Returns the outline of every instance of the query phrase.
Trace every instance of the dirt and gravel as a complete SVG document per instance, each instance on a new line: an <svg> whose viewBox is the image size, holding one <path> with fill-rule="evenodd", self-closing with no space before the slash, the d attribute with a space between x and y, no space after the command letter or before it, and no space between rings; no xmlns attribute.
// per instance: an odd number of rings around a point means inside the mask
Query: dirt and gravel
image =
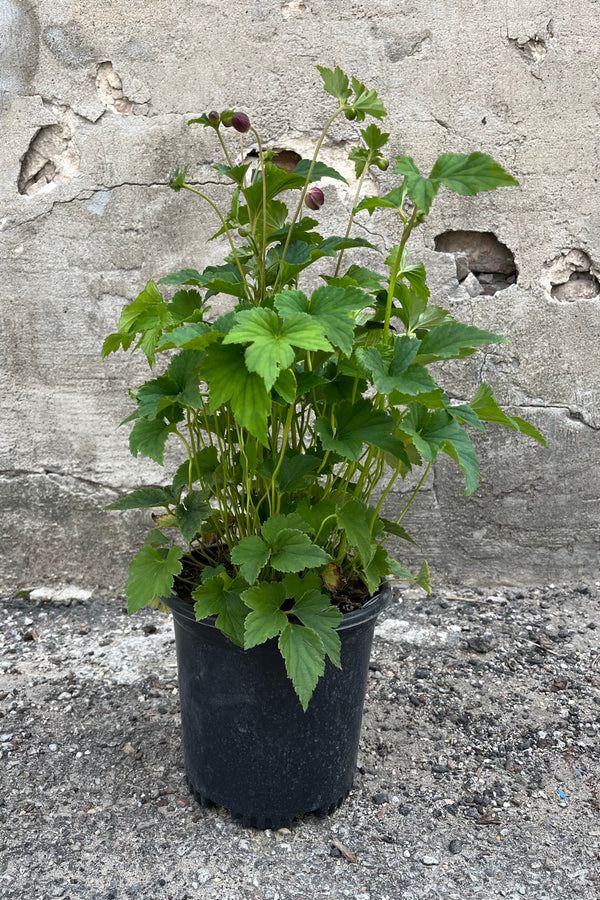
<svg viewBox="0 0 600 900"><path fill-rule="evenodd" d="M600 586L584 583L568 589L557 587L471 591L439 590L429 598L416 589L404 591L381 617L374 646L355 787L344 805L330 818L305 817L288 830L258 832L236 824L224 809L201 809L188 794L183 773L174 645L170 618L152 610L127 618L122 600L91 597L70 587L59 593L44 590L19 598L0 595L2 626L0 637L0 897L9 900L25 898L191 900L422 900L600 898Z"/></svg>

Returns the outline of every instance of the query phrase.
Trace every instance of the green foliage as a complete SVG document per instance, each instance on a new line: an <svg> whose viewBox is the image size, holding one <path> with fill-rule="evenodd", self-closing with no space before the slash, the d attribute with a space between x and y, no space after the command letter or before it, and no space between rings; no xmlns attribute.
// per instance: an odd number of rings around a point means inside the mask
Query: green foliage
<svg viewBox="0 0 600 900"><path fill-rule="evenodd" d="M411 582L432 590L426 562L416 574L389 556L384 543L389 535L417 547L401 521L438 456L445 453L462 470L468 495L480 481L479 463L468 433L498 424L546 444L533 425L502 410L488 385L481 385L471 402L453 403L438 382L441 361L466 359L483 346L502 343L506 338L459 321L431 300L423 264L409 256L409 236L424 220L441 186L466 196L517 183L498 163L482 153L440 155L427 177L409 156L396 157L397 180L384 195L360 198L367 170L389 166L382 154L390 135L373 122L365 126L349 156L359 182L345 234L322 236L316 219L304 214L308 185L327 177L345 185L345 178L317 155L336 118L382 120L386 111L376 92L337 68L318 67L325 91L337 101L311 159L302 159L291 172L277 164L277 153L257 144L258 151L233 166L225 128L234 110L194 118L225 151L225 162L214 167L232 198L223 211L179 169L171 187L196 194L216 223L212 240L226 244L221 264L182 269L146 284L140 295L123 309L117 331L105 338L103 357L120 350L144 353L153 375L132 394L130 450L163 465L167 446L175 465L170 486L141 488L110 504L108 510L160 509L147 540L132 560L127 581L128 611L155 604L188 581L197 620L215 616L215 626L246 651L269 640L277 640L289 675L304 709L326 665L340 666L339 607L346 583L374 594L386 577ZM381 212L396 219L400 236L383 263L379 248L352 233L354 217ZM395 482L414 470L422 475L398 519L384 518L385 503ZM216 318L209 308L212 297L227 298L230 310ZM342 262L357 250L370 255L369 265ZM238 154L238 133L230 148ZM244 137L256 144L255 132Z"/></svg>

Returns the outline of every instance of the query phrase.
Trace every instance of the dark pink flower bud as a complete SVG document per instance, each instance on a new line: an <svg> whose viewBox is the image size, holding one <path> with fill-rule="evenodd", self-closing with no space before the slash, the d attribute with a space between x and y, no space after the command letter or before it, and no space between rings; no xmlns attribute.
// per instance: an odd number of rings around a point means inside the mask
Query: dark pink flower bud
<svg viewBox="0 0 600 900"><path fill-rule="evenodd" d="M213 110L208 113L207 119L212 123L215 124L220 122L220 116L218 112L219 111Z"/></svg>
<svg viewBox="0 0 600 900"><path fill-rule="evenodd" d="M233 128L237 131L241 133L246 133L250 128L250 121L248 116L244 113L239 111L234 113L231 120L231 124Z"/></svg>
<svg viewBox="0 0 600 900"><path fill-rule="evenodd" d="M318 211L322 206L325 199L323 191L317 187L311 187L308 191L305 197L305 203L311 210Z"/></svg>

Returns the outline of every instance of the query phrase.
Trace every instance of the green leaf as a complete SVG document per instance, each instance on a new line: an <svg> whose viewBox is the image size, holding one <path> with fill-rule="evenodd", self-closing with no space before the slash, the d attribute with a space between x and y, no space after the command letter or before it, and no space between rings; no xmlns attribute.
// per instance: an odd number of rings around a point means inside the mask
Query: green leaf
<svg viewBox="0 0 600 900"><path fill-rule="evenodd" d="M237 422L244 427L265 446L268 446L267 431L267 423L271 408L271 398L266 388L264 380L261 376L247 370L242 348L236 345L230 346L219 344L210 347L202 364L202 374L209 386L211 412L215 411L225 403L230 401Z"/></svg>
<svg viewBox="0 0 600 900"><path fill-rule="evenodd" d="M306 478L314 476L323 461L323 457L313 453L300 453L288 450L284 458L277 477L277 488L282 493L301 491L306 488ZM272 478L276 463L272 458L264 462L261 472L266 478Z"/></svg>
<svg viewBox="0 0 600 900"><path fill-rule="evenodd" d="M105 507L106 510L127 510L139 508L168 507L174 503L177 499L173 491L170 487L165 488L159 487L150 487L135 490L123 497Z"/></svg>
<svg viewBox="0 0 600 900"><path fill-rule="evenodd" d="M244 624L248 609L241 597L242 592L248 587L243 578L232 579L227 575L222 573L207 580L192 591L192 598L196 601L194 608L197 621L212 615L217 615L215 625L238 646L243 647L244 643Z"/></svg>
<svg viewBox="0 0 600 900"><path fill-rule="evenodd" d="M408 195L413 201L423 212L428 213L432 202L439 188L440 181L433 181L421 175L413 159L407 156L397 157L396 173L404 175L404 180L403 187L405 187Z"/></svg>
<svg viewBox="0 0 600 900"><path fill-rule="evenodd" d="M448 153L439 156L430 174L430 179L435 182L442 183L451 190L462 195L474 195L481 191L492 190L502 186L519 185L518 181L489 156L479 152L474 152L468 155Z"/></svg>
<svg viewBox="0 0 600 900"><path fill-rule="evenodd" d="M167 305L170 322L177 325L184 321L191 322L199 322L203 312L202 308L203 302L202 298L198 291L194 290L180 290L175 293L172 299Z"/></svg>
<svg viewBox="0 0 600 900"><path fill-rule="evenodd" d="M372 123L365 129L361 129L361 134L366 145L370 150L377 151L383 148L387 144L390 134L382 132L376 124Z"/></svg>
<svg viewBox="0 0 600 900"><path fill-rule="evenodd" d="M341 644L339 635L335 630L343 619L343 615L338 607L331 605L329 597L325 595L319 590L313 590L307 592L295 602L290 612L300 620L304 626L308 627L317 634L321 640L326 654L336 667L341 668L340 658Z"/></svg>
<svg viewBox="0 0 600 900"><path fill-rule="evenodd" d="M401 425L401 430L411 437L418 451L429 461L433 463L440 451L446 453L459 465L465 476L465 496L471 495L478 486L480 479L479 464L472 444L466 432L452 416L444 409L429 412L418 403L411 403Z"/></svg>
<svg viewBox="0 0 600 900"><path fill-rule="evenodd" d="M363 351L359 357L372 373L373 379L379 393L388 394L395 390L408 394L416 394L425 393L436 389L437 384L424 366L414 361L419 351L421 343L418 339L405 335L394 338L393 347L382 345L370 347Z"/></svg>
<svg viewBox="0 0 600 900"><path fill-rule="evenodd" d="M286 404L290 404L295 402L297 394L297 381L294 372L290 369L284 369L279 371L278 377L274 385L274 389Z"/></svg>
<svg viewBox="0 0 600 900"><path fill-rule="evenodd" d="M294 529L307 534L314 532L312 527L299 513L295 512L294 513L284 514L277 513L269 517L262 525L261 531L266 541L273 547L279 546L278 542L281 532L285 529Z"/></svg>
<svg viewBox="0 0 600 900"><path fill-rule="evenodd" d="M352 499L336 511L338 525L344 530L348 543L357 549L360 559L364 567L368 566L373 556L377 546L372 540L370 525L370 516L366 506L357 499Z"/></svg>
<svg viewBox="0 0 600 900"><path fill-rule="evenodd" d="M391 562L384 547L379 543L368 566L364 567L364 574L369 592L373 595L379 590L381 583L392 571Z"/></svg>
<svg viewBox="0 0 600 900"><path fill-rule="evenodd" d="M268 391L272 388L279 375L280 368L287 369L293 364L295 355L293 347L310 350L332 350L331 346L323 335L323 329L306 314L299 312L290 312L280 321L275 311L265 308L239 311L236 316L237 323L225 338L223 344L250 342L245 354L245 361L249 370L262 376Z"/></svg>
<svg viewBox="0 0 600 900"><path fill-rule="evenodd" d="M393 522L384 518L380 518L380 520L386 533L399 537L416 546L416 543L406 530L401 526L395 522Z"/></svg>
<svg viewBox="0 0 600 900"><path fill-rule="evenodd" d="M161 419L140 419L133 427L129 439L130 451L135 458L139 453L163 465L165 446L170 433L174 430L174 425L168 423Z"/></svg>
<svg viewBox="0 0 600 900"><path fill-rule="evenodd" d="M240 573L249 585L253 585L256 581L260 572L269 560L270 550L260 536L256 535L251 535L244 538L235 546L231 550L231 559L234 564L240 568Z"/></svg>
<svg viewBox="0 0 600 900"><path fill-rule="evenodd" d="M177 494L181 491L183 487L190 484L190 466L191 468L191 482L192 484L199 480L210 480L219 464L218 452L216 447L207 447L202 449L195 454L191 461L188 459L178 467L173 482L173 491Z"/></svg>
<svg viewBox="0 0 600 900"><path fill-rule="evenodd" d="M480 420L495 423L521 432L534 439L543 446L548 447L545 439L535 427L520 417L513 417L506 414L499 406L495 396L488 384L483 382L470 406Z"/></svg>
<svg viewBox="0 0 600 900"><path fill-rule="evenodd" d="M102 351L102 357L103 359L111 353L115 352L120 349L127 350L133 341L133 336L126 336L116 333L114 334L108 335L103 344Z"/></svg>
<svg viewBox="0 0 600 900"><path fill-rule="evenodd" d="M318 634L307 626L288 623L281 633L278 644L285 663L287 675L291 680L305 712L319 678L323 675L325 667L325 650Z"/></svg>
<svg viewBox="0 0 600 900"><path fill-rule="evenodd" d="M505 343L507 339L496 334L468 325L455 321L451 321L429 331L422 338L417 361L426 364L437 360L455 358L461 358L474 352L477 348L495 343Z"/></svg>
<svg viewBox="0 0 600 900"><path fill-rule="evenodd" d="M386 110L376 91L367 89L363 84L353 77L352 84L355 96L352 102L352 108L356 111L358 121L364 120L365 115L370 115L376 118L380 119L386 116Z"/></svg>
<svg viewBox="0 0 600 900"><path fill-rule="evenodd" d="M320 73L325 91L340 101L343 105L350 96L352 92L349 86L349 79L342 70L337 66L334 70L318 65L316 67Z"/></svg>
<svg viewBox="0 0 600 900"><path fill-rule="evenodd" d="M376 208L388 208L401 210L406 196L406 190L403 188L397 188L380 197L366 197L360 202L356 208L356 212L367 210L371 216Z"/></svg>
<svg viewBox="0 0 600 900"><path fill-rule="evenodd" d="M183 269L176 273L165 276L158 281L159 284L192 285L202 285L203 281L202 277L198 271L193 269Z"/></svg>
<svg viewBox="0 0 600 900"><path fill-rule="evenodd" d="M318 181L325 177L332 178L347 183L345 177L333 168L320 161L314 163L311 174L311 183ZM302 159L295 167L292 174L299 175L305 180L308 175L312 162L310 159Z"/></svg>
<svg viewBox="0 0 600 900"><path fill-rule="evenodd" d="M249 649L279 635L288 623L288 616L280 608L286 597L284 586L280 583L260 583L243 592L242 599L247 607L253 611L245 619L244 648Z"/></svg>
<svg viewBox="0 0 600 900"><path fill-rule="evenodd" d="M349 401L343 401L337 406L335 432L329 420L319 417L315 422L315 429L319 434L324 449L336 452L350 460L358 461L361 455L363 442L391 453L399 459L405 459L405 454L402 443L391 435L396 425L391 416L382 410L374 409L371 400L362 399L353 404Z"/></svg>
<svg viewBox="0 0 600 900"><path fill-rule="evenodd" d="M157 343L156 348L158 350L171 349L180 347L189 349L198 350L203 349L218 338L218 333L211 325L201 322L183 325L176 328L163 334Z"/></svg>
<svg viewBox="0 0 600 900"><path fill-rule="evenodd" d="M201 530L201 526L204 521L209 518L212 512L210 505L206 501L204 494L198 491L190 491L177 507L175 513L178 525L185 541L190 544L196 536Z"/></svg>
<svg viewBox="0 0 600 900"><path fill-rule="evenodd" d="M331 561L330 555L317 545L313 543L308 535L299 530L292 528L284 528L278 534L272 545L273 549L270 561L271 566L279 572L299 572L307 568L317 568Z"/></svg>
<svg viewBox="0 0 600 900"><path fill-rule="evenodd" d="M276 295L274 305L282 316L291 315L296 312L307 314L319 325L319 331L324 334L334 347L341 349L344 354L350 355L352 351L355 325L355 320L352 314L354 310L363 308L368 302L367 296L360 288L350 287L334 287L327 285L319 288L312 293L310 300L300 291L284 291Z"/></svg>
<svg viewBox="0 0 600 900"><path fill-rule="evenodd" d="M429 569L427 561L424 560L415 581L422 588L429 594L432 592L432 588Z"/></svg>
<svg viewBox="0 0 600 900"><path fill-rule="evenodd" d="M169 597L172 591L174 576L182 571L181 557L184 551L179 547L166 548L154 546L148 541L133 558L129 564L126 588L128 613L132 614L150 603L156 598Z"/></svg>

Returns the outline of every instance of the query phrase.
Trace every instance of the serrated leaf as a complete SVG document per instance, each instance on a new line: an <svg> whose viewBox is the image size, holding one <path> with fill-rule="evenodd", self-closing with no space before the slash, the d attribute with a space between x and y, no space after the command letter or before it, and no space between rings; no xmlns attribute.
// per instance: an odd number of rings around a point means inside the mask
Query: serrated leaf
<svg viewBox="0 0 600 900"><path fill-rule="evenodd" d="M510 416L501 409L489 385L483 382L470 406L480 420L495 423L521 432L534 439L543 446L548 447L545 439L535 427L522 418Z"/></svg>
<svg viewBox="0 0 600 900"><path fill-rule="evenodd" d="M403 527L396 523L384 518L380 518L380 520L386 533L399 537L416 546L416 542Z"/></svg>
<svg viewBox="0 0 600 900"><path fill-rule="evenodd" d="M416 359L424 364L443 359L460 358L473 352L480 347L496 343L505 343L507 339L499 335L468 325L455 321L451 321L429 331L423 336L418 355Z"/></svg>
<svg viewBox="0 0 600 900"><path fill-rule="evenodd" d="M105 507L106 510L127 510L141 508L163 507L167 508L175 502L177 498L170 487L165 488L157 487L149 487L135 490L125 496Z"/></svg>
<svg viewBox="0 0 600 900"><path fill-rule="evenodd" d="M261 571L269 560L270 550L260 536L256 535L251 535L244 538L235 546L231 550L231 559L234 564L240 568L240 573L249 585L253 585L256 581Z"/></svg>
<svg viewBox="0 0 600 900"><path fill-rule="evenodd" d="M481 191L492 190L502 186L518 185L518 181L489 156L480 152L474 152L468 155L449 153L439 156L429 176L432 181L442 183L451 190L462 195L474 195Z"/></svg>
<svg viewBox="0 0 600 900"><path fill-rule="evenodd" d="M110 354L120 349L127 350L132 344L134 336L126 336L116 333L108 335L103 344L101 355L103 359Z"/></svg>
<svg viewBox="0 0 600 900"><path fill-rule="evenodd" d="M440 181L433 181L421 175L413 159L407 156L397 157L396 173L404 175L404 180L403 187L405 187L408 195L413 201L423 212L428 213L432 202L439 188Z"/></svg>
<svg viewBox="0 0 600 900"><path fill-rule="evenodd" d="M315 182L320 180L325 177L333 178L347 184L345 177L335 169L320 161L316 161L312 168L310 182ZM304 180L307 177L312 163L311 159L302 159L296 166L293 171L293 175L300 175Z"/></svg>
<svg viewBox="0 0 600 900"><path fill-rule="evenodd" d="M366 443L391 453L399 459L404 459L405 455L402 443L391 434L396 425L390 415L382 410L374 409L371 400L362 399L353 404L349 401L343 401L336 407L336 422L334 431L329 420L319 417L315 422L315 429L319 435L324 449L336 452L345 457L355 461L360 460L363 444Z"/></svg>
<svg viewBox="0 0 600 900"><path fill-rule="evenodd" d="M226 574L221 574L208 579L192 591L192 597L195 601L195 614L198 621L212 615L217 615L215 625L234 643L242 648L244 644L244 624L248 609L241 598L241 594L248 587L243 578L233 580Z"/></svg>
<svg viewBox="0 0 600 900"><path fill-rule="evenodd" d="M218 333L211 325L201 322L183 325L163 334L156 346L157 350L171 349L180 347L195 350L199 350L203 349L213 342L218 339Z"/></svg>
<svg viewBox="0 0 600 900"><path fill-rule="evenodd" d="M380 544L378 544L368 566L364 567L364 574L370 594L375 594L379 589L382 581L390 574L392 570L389 557L384 547Z"/></svg>
<svg viewBox="0 0 600 900"><path fill-rule="evenodd" d="M190 544L196 536L201 530L201 526L204 521L209 518L212 512L210 505L206 501L204 494L198 491L191 491L187 495L178 505L175 512L177 523L185 541Z"/></svg>
<svg viewBox="0 0 600 900"><path fill-rule="evenodd" d="M372 123L365 129L361 129L361 134L366 145L371 150L376 151L382 149L388 141L390 134L382 132L376 124Z"/></svg>
<svg viewBox="0 0 600 900"><path fill-rule="evenodd" d="M278 542L281 532L285 529L294 529L308 534L313 532L312 526L297 512L286 514L275 514L269 517L263 524L261 528L261 532L266 541L273 547L279 546Z"/></svg>
<svg viewBox="0 0 600 900"><path fill-rule="evenodd" d="M278 644L285 663L287 673L293 684L295 690L305 711L319 679L323 674L325 667L325 650L318 634L306 626L288 622L286 626L281 633Z"/></svg>
<svg viewBox="0 0 600 900"><path fill-rule="evenodd" d="M339 635L335 630L343 619L343 615L337 606L332 606L329 598L319 590L313 590L307 592L295 602L290 612L300 620L303 625L313 630L320 638L327 656L336 667L341 668L340 658L341 644Z"/></svg>
<svg viewBox="0 0 600 900"><path fill-rule="evenodd" d="M411 403L401 425L402 431L411 436L417 450L429 461L433 463L440 451L446 453L459 465L465 476L465 496L470 495L479 486L480 474L478 461L472 444L466 432L452 416L444 409L430 412L418 403Z"/></svg>
<svg viewBox="0 0 600 900"><path fill-rule="evenodd" d="M370 347L361 352L360 358L371 372L375 384L379 393L388 394L395 390L408 394L416 394L425 393L436 389L437 384L424 366L414 362L422 343L417 339L404 334L395 338L392 347L381 345Z"/></svg>
<svg viewBox="0 0 600 900"><path fill-rule="evenodd" d="M332 350L331 345L324 337L322 327L303 312L289 312L281 321L273 310L266 308L256 308L251 310L241 310L236 317L236 324L224 339L224 344L239 343L250 343L245 352L245 360L249 371L258 373L264 380L268 391L272 388L278 378L280 370L289 368L294 361L295 355L294 347L309 350Z"/></svg>
<svg viewBox="0 0 600 900"><path fill-rule="evenodd" d="M178 495L184 487L199 480L209 480L217 468L219 464L218 452L216 447L206 447L196 453L191 460L187 460L178 467L173 480L173 491Z"/></svg>
<svg viewBox="0 0 600 900"><path fill-rule="evenodd" d="M277 476L277 487L281 493L289 493L303 490L306 486L306 478L316 473L324 458L314 453L295 453L291 451L287 451ZM271 478L275 469L276 461L269 458L263 465L261 472L265 477Z"/></svg>
<svg viewBox="0 0 600 900"><path fill-rule="evenodd" d="M129 439L130 451L134 457L140 453L163 466L165 444L174 426L161 419L140 419L133 427Z"/></svg>
<svg viewBox="0 0 600 900"><path fill-rule="evenodd" d="M344 530L348 543L357 550L360 559L364 567L369 565L377 546L372 540L370 525L370 517L366 506L357 499L352 499L336 511L338 525Z"/></svg>
<svg viewBox="0 0 600 900"><path fill-rule="evenodd" d="M352 85L355 95L351 103L352 107L357 113L357 119L360 121L364 120L365 115L370 115L376 118L380 119L386 116L386 108L375 90L369 90L353 76L352 81Z"/></svg>
<svg viewBox="0 0 600 900"><path fill-rule="evenodd" d="M349 86L349 79L339 66L334 70L318 65L316 67L320 73L325 91L340 101L342 104L346 102L352 92Z"/></svg>
<svg viewBox="0 0 600 900"><path fill-rule="evenodd" d="M279 635L288 623L288 616L280 608L286 597L282 583L260 583L243 592L242 601L253 611L245 618L244 649L249 649Z"/></svg>
<svg viewBox="0 0 600 900"><path fill-rule="evenodd" d="M406 190L402 188L395 188L387 194L380 197L366 197L360 202L356 208L356 212L367 210L371 216L376 208L388 208L401 210L406 196Z"/></svg>
<svg viewBox="0 0 600 900"><path fill-rule="evenodd" d="M286 404L290 404L295 402L297 394L297 382L293 370L288 369L279 370L279 374L273 388Z"/></svg>
<svg viewBox="0 0 600 900"><path fill-rule="evenodd" d="M179 547L162 548L146 542L139 552L134 556L129 565L126 587L128 613L131 614L146 606L156 598L169 597L172 591L174 576L181 572L182 566L180 559L184 551Z"/></svg>
<svg viewBox="0 0 600 900"><path fill-rule="evenodd" d="M273 549L270 561L271 566L278 572L300 572L307 568L318 568L331 561L331 556L319 546L313 543L308 535L299 530L292 528L284 528L278 534L272 545Z"/></svg>
<svg viewBox="0 0 600 900"><path fill-rule="evenodd" d="M355 325L355 320L352 314L354 310L364 307L368 302L366 294L361 289L354 287L335 287L327 285L314 290L309 300L301 291L285 291L276 295L274 305L283 317L299 312L307 315L319 325L319 329L333 346L341 349L344 354L350 355L352 351Z"/></svg>
<svg viewBox="0 0 600 900"><path fill-rule="evenodd" d="M233 412L239 424L244 427L265 446L267 446L267 423L271 408L271 398L266 388L264 380L260 375L248 371L245 361L243 348L237 345L228 345L218 344L210 347L202 364L202 376L209 386L210 410L214 412L225 403L231 401Z"/></svg>

